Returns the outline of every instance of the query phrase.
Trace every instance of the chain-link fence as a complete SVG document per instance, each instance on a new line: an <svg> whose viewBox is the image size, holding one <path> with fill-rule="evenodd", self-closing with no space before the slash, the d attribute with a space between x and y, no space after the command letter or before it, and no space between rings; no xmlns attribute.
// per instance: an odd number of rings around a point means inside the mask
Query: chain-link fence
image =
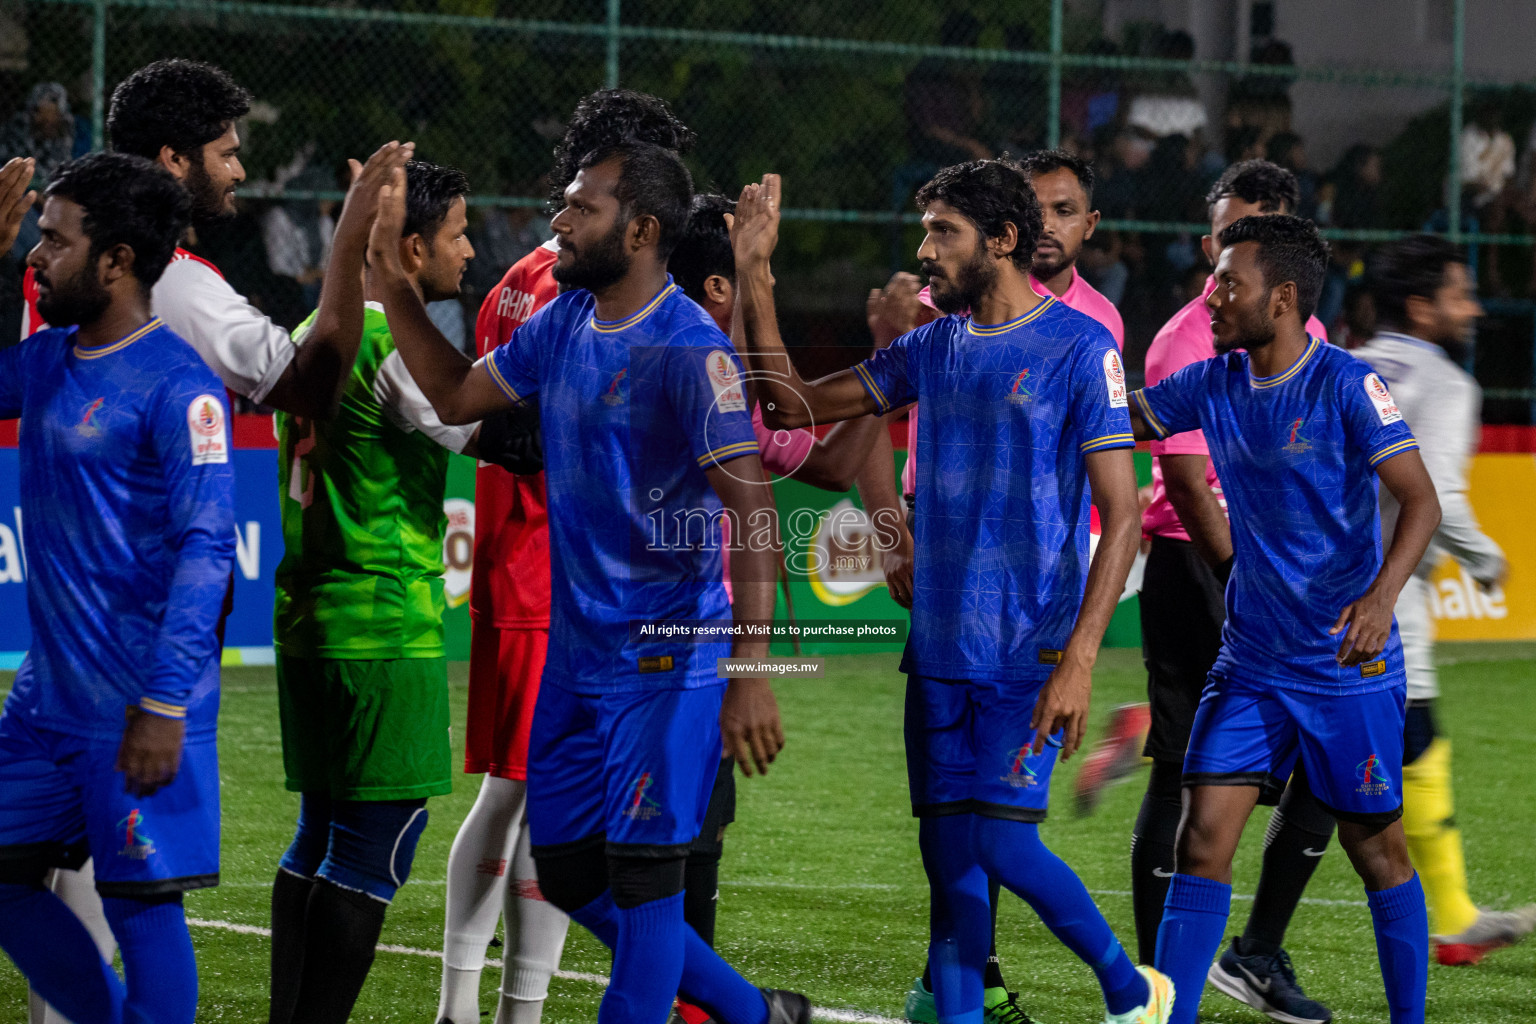
<svg viewBox="0 0 1536 1024"><path fill-rule="evenodd" d="M895 269L912 269L919 236L911 194L940 165L1059 144L1093 159L1100 181L1094 203L1105 217L1078 266L1123 311L1132 376L1156 328L1204 283L1205 190L1231 160L1264 155L1294 169L1303 183L1303 212L1325 227L1336 248L1321 315L1340 338L1370 328L1357 284L1369 245L1426 227L1467 243L1490 306L1476 371L1489 389L1490 422L1531 422L1536 279L1529 234L1536 221L1536 95L1518 65L1466 72L1467 32L1525 6L1502 0L1401 0L1161 3L1153 0L858 0L818 5L792 0L293 0L282 4L202 0L0 0L0 117L17 112L0 137L0 149L51 144L36 135L67 132L72 153L100 144L109 90L138 65L173 54L226 66L258 99L244 130L248 186L241 220L208 239L228 272L283 320L303 314L317 271L280 247L304 249L311 264L345 157L365 154L387 137L414 138L423 157L463 168L474 186L479 251L465 310L544 229L544 173L568 112L592 89L618 84L664 96L701 139L690 161L700 185L731 192L770 169L785 175L788 210L778 269L789 334L816 347L862 344L862 293ZM36 124L38 84L59 83L73 108L74 128ZM1297 62L1294 48L1341 58ZM1184 13L1160 23L1163 7Z"/></svg>

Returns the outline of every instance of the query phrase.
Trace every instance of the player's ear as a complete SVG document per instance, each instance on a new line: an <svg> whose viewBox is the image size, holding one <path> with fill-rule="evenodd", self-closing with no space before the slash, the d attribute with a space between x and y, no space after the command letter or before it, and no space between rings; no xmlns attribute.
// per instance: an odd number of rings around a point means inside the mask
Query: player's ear
<svg viewBox="0 0 1536 1024"><path fill-rule="evenodd" d="M708 275L703 284L703 288L706 298L714 305L728 306L732 301L734 296L734 289L730 280L722 275Z"/></svg>
<svg viewBox="0 0 1536 1024"><path fill-rule="evenodd" d="M419 269L423 261L425 253L425 241L419 233L414 233L401 239L400 246L401 265L408 274Z"/></svg>
<svg viewBox="0 0 1536 1024"><path fill-rule="evenodd" d="M154 162L166 169L179 180L185 180L190 170L192 163L191 157L183 153L177 153L171 146L167 145L162 147Z"/></svg>
<svg viewBox="0 0 1536 1024"><path fill-rule="evenodd" d="M1434 304L1429 298L1422 296L1409 296L1406 301L1404 309L1407 322L1406 326L1415 330L1416 336L1423 336L1418 332L1428 325L1432 325L1434 321Z"/></svg>
<svg viewBox="0 0 1536 1024"><path fill-rule="evenodd" d="M1284 281L1270 291L1270 317L1276 321L1292 310L1297 308L1297 287L1294 281Z"/></svg>
<svg viewBox="0 0 1536 1024"><path fill-rule="evenodd" d="M636 250L659 243L660 233L660 226L659 221L655 216L648 214L643 214L634 218L630 224L630 236L632 248Z"/></svg>
<svg viewBox="0 0 1536 1024"><path fill-rule="evenodd" d="M1094 210L1090 210L1085 217L1086 225L1086 229L1084 235L1084 241L1092 238L1097 225L1101 219L1101 215L1100 211Z"/></svg>
<svg viewBox="0 0 1536 1024"><path fill-rule="evenodd" d="M105 250L98 258L98 278L102 284L109 286L125 276L132 274L136 255L130 246L120 243Z"/></svg>
<svg viewBox="0 0 1536 1024"><path fill-rule="evenodd" d="M1217 261L1217 252L1214 237L1208 234L1201 237L1201 248L1206 258L1209 265L1214 268Z"/></svg>
<svg viewBox="0 0 1536 1024"><path fill-rule="evenodd" d="M1017 226L1012 222L1004 221L1002 233L989 241L994 257L1000 260L1005 258L1017 248L1019 240L1019 232Z"/></svg>

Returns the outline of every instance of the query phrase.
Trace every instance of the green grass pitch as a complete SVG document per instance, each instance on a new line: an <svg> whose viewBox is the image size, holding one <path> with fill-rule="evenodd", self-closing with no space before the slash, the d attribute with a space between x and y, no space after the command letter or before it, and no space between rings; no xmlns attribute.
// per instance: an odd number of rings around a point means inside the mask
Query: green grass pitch
<svg viewBox="0 0 1536 1024"><path fill-rule="evenodd" d="M854 1011L894 1018L924 956L927 900L906 793L900 730L902 682L894 654L828 658L827 679L784 682L778 688L790 744L767 777L741 780L738 821L729 833L723 867L718 941L725 956L758 983L804 990L839 1020L855 1019ZM224 805L223 885L187 898L201 974L200 1021L260 1021L266 1014L268 887L292 827L298 798L282 789L274 676L269 668L226 669L221 737ZM1473 898L1505 908L1536 899L1530 853L1536 834L1536 645L1443 646L1443 726L1454 740L1457 814L1464 831ZM479 779L464 777L453 795L435 800L411 880L390 910L382 941L407 951L381 951L352 1020L429 1023L436 1009L440 962L425 954L440 948L445 860L457 826L474 798ZM1320 867L1287 941L1306 989L1333 1008L1338 1021L1382 1021L1385 1010L1364 894L1335 843ZM1044 837L1081 875L1122 940L1133 947L1128 868L1129 835L1145 775L1112 788L1093 817L1073 819L1069 794L1080 756L1057 773L1054 816L1043 828ZM1102 1021L1102 1006L1091 973L1054 940L1021 901L1005 895L998 926L1003 972L1041 1022ZM1497 952L1476 968L1430 968L1429 1020L1458 1024L1528 1021L1536 1014L1535 945ZM609 958L590 936L573 927L564 958L543 1018L552 1024L594 1020L601 987L587 975L606 975ZM1098 737L1109 707L1141 697L1144 681L1136 651L1107 650L1097 671L1092 737ZM1236 869L1233 929L1239 928L1255 881L1266 810L1250 823ZM0 1022L25 1020L24 982L9 962L0 956ZM1262 1016L1208 989L1202 1020L1259 1024ZM466 673L457 665L452 673L455 747L462 745ZM491 1010L500 970L486 969L481 1006Z"/></svg>

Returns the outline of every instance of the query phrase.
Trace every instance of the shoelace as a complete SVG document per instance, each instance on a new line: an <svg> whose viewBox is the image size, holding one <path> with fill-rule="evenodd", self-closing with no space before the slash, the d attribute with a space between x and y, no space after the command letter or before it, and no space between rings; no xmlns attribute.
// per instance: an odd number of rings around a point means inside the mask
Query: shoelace
<svg viewBox="0 0 1536 1024"><path fill-rule="evenodd" d="M1297 977L1289 955L1284 949L1281 949L1270 958L1273 969L1280 974L1290 988L1299 994L1303 994L1297 981Z"/></svg>
<svg viewBox="0 0 1536 1024"><path fill-rule="evenodd" d="M1009 993L1006 1000L994 1005L987 1010L987 1015L991 1020L1007 1024L1036 1024L1018 1004L1016 993Z"/></svg>

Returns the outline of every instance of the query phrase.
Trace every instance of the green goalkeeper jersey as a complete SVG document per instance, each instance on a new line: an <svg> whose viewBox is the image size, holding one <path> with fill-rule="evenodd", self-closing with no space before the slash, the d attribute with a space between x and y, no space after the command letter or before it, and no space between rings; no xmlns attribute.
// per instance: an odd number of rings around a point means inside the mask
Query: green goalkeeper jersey
<svg viewBox="0 0 1536 1024"><path fill-rule="evenodd" d="M280 412L275 417L280 450L279 487L285 554L277 569L274 635L278 652L299 657L378 660L444 657L443 545L446 520L443 507L449 448L462 452L475 428L443 426L405 369L380 305L368 302L360 347L337 413L330 420L318 422ZM313 313L293 334L299 343L314 321Z"/></svg>

